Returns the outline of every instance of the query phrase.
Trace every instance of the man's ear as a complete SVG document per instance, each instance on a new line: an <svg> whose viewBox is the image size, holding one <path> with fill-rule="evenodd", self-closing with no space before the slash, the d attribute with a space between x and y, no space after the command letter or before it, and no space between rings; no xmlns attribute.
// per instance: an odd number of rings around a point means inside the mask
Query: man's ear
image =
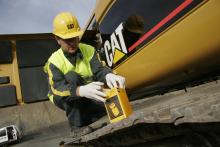
<svg viewBox="0 0 220 147"><path fill-rule="evenodd" d="M55 39L60 46L60 38L57 36L55 36L54 35Z"/></svg>

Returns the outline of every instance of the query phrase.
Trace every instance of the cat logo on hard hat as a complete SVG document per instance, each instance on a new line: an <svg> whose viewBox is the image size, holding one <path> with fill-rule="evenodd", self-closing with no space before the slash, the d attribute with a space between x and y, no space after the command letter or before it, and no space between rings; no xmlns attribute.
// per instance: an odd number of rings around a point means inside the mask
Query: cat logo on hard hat
<svg viewBox="0 0 220 147"><path fill-rule="evenodd" d="M69 24L68 23L67 28L70 29L74 28L74 24Z"/></svg>

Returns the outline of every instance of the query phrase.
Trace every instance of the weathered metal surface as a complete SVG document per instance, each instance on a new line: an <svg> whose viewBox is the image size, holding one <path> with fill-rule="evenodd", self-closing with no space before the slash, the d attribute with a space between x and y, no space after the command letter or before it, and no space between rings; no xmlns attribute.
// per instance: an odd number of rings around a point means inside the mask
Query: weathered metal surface
<svg viewBox="0 0 220 147"><path fill-rule="evenodd" d="M141 137L136 137L140 139L135 141L135 137L136 133L131 130L135 129L140 132L140 127L142 131L145 130L144 140L150 140L150 138L160 138L160 136L170 136L166 133L170 131L172 135L184 132L190 130L190 128L184 127L180 127L180 124L193 123L191 124L199 123L203 124L218 122L220 122L220 84L218 80L213 82L207 83L202 85L190 88L187 88L187 90L182 90L170 93L164 95L151 97L136 101L132 102L134 113L128 118L116 123L108 124L102 128L102 124L108 122L107 118L103 118L90 126L94 129L91 133L81 136L74 138L74 141L70 139L66 144L76 144L96 142L97 140L97 143L104 138L110 138L107 136L118 136L118 134L125 131L125 132L128 141L129 135L134 142L141 142ZM125 139L121 142L127 142ZM220 125L217 123L216 126ZM155 129L160 131L155 131Z"/></svg>

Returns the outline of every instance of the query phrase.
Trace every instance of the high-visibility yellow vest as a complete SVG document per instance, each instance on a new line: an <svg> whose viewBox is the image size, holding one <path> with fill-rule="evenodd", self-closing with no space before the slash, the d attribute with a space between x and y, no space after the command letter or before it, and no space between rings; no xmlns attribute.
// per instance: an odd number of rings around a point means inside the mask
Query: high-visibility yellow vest
<svg viewBox="0 0 220 147"><path fill-rule="evenodd" d="M95 51L95 50L92 46L85 44L80 43L79 46L79 48L83 56L83 59L77 59L76 62L75 66L71 64L67 58L65 56L61 48L54 52L48 60L48 61L44 67L44 71L47 73L48 73L49 63L51 63L57 67L64 75L71 71L73 71L79 74L82 78L86 80L93 76L92 69L91 71L90 61L94 55ZM48 95L48 96L53 103L53 100L52 95ZM50 85L52 89L53 83L52 84L50 80Z"/></svg>

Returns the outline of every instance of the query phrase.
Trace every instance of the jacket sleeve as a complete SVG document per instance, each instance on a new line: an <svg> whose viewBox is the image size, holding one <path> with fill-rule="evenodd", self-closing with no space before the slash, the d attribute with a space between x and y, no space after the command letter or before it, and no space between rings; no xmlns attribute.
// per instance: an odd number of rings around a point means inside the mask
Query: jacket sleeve
<svg viewBox="0 0 220 147"><path fill-rule="evenodd" d="M97 52L95 52L94 55L90 61L91 68L94 75L94 80L100 81L106 83L106 81L105 77L108 73L112 73L112 69L111 69L108 67L104 65L103 65L99 58L99 56Z"/></svg>
<svg viewBox="0 0 220 147"><path fill-rule="evenodd" d="M49 85L50 93L52 93L54 99L67 98L67 97L70 98L74 99L75 98L79 98L76 94L77 83L75 82L70 82L75 80L73 79L69 80L68 77L69 73L66 74L68 75L64 75L56 66L51 63L49 63L48 68L48 73ZM78 78L75 76L71 77L74 78Z"/></svg>

